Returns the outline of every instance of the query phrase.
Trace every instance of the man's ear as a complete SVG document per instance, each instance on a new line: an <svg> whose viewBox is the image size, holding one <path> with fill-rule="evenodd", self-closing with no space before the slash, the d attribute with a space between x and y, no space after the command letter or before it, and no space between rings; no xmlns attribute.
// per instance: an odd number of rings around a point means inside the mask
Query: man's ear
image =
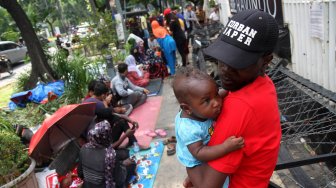
<svg viewBox="0 0 336 188"><path fill-rule="evenodd" d="M189 115L192 113L191 109L188 104L182 102L181 104L180 102L180 108Z"/></svg>
<svg viewBox="0 0 336 188"><path fill-rule="evenodd" d="M261 66L260 75L262 76L264 75L269 64L269 62L270 64L273 58L273 54L272 53L263 57L263 61Z"/></svg>
<svg viewBox="0 0 336 188"><path fill-rule="evenodd" d="M273 58L273 54L272 53L263 57L264 59L264 64L267 64L271 62Z"/></svg>

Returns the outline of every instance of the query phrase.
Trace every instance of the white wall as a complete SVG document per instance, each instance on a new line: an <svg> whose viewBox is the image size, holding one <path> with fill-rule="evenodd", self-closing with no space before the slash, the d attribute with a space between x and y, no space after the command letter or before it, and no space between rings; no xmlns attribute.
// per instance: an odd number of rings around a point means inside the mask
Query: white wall
<svg viewBox="0 0 336 188"><path fill-rule="evenodd" d="M336 60L335 56L336 52L336 0L282 0L282 4L284 23L288 25L290 33L292 58L292 65L293 71L301 76L334 92L336 92ZM221 12L221 20L223 24L227 24L228 16L230 16L229 0L217 0L221 5L220 14ZM311 24L311 9L313 5L317 5L321 7L322 10L320 26ZM322 34L320 38L314 37L311 33L312 27ZM317 21L315 16L313 21Z"/></svg>
<svg viewBox="0 0 336 188"><path fill-rule="evenodd" d="M295 72L301 76L330 90L336 93L336 61L335 57L336 29L336 0L325 0L319 3L305 0L283 0L284 22L288 24L290 32L292 56L293 70ZM321 22L320 26L311 24L311 18L318 22L318 17L313 18L311 10L315 5L321 8ZM320 38L314 37L311 32L314 27L316 29L321 33Z"/></svg>

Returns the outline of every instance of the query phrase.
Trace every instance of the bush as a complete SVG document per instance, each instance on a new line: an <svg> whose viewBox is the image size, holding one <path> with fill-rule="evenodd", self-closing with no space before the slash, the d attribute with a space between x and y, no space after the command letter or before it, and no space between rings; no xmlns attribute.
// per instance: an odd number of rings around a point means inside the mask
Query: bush
<svg viewBox="0 0 336 188"><path fill-rule="evenodd" d="M53 69L59 78L63 80L65 84L65 89L64 93L59 100L63 103L70 104L77 103L81 102L81 100L85 95L87 91L87 86L89 82L94 78L87 70L88 65L94 62L78 54L74 54L72 58L67 58L61 53L57 53L52 59L51 63Z"/></svg>
<svg viewBox="0 0 336 188"><path fill-rule="evenodd" d="M12 130L12 127L10 123L7 118L5 118L7 115L8 114L4 111L0 111L0 130L8 130L8 131Z"/></svg>
<svg viewBox="0 0 336 188"><path fill-rule="evenodd" d="M42 123L45 117L44 115L46 110L44 110L43 105L39 105L34 103L28 103L25 108L18 108L14 111L6 112L8 113L4 116L0 117L1 118L7 121L12 125L22 125L28 127L34 127Z"/></svg>
<svg viewBox="0 0 336 188"><path fill-rule="evenodd" d="M26 72L22 72L18 77L17 79L16 77L15 86L15 92L19 92L24 91L24 87L28 84L31 72L31 70L30 70Z"/></svg>
<svg viewBox="0 0 336 188"><path fill-rule="evenodd" d="M7 31L3 33L2 33L0 37L1 37L2 40L13 41L18 41L20 34L18 32L12 31Z"/></svg>
<svg viewBox="0 0 336 188"><path fill-rule="evenodd" d="M6 184L16 178L21 174L28 169L29 165L29 160L27 151L25 149L24 145L21 144L20 139L13 131L5 130L0 130L0 154L1 152L0 159L0 185Z"/></svg>

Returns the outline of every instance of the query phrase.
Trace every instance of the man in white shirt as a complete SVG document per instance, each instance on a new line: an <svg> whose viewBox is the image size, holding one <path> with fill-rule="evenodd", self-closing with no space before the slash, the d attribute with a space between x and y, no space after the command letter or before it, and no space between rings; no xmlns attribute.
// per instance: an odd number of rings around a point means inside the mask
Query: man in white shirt
<svg viewBox="0 0 336 188"><path fill-rule="evenodd" d="M209 19L210 23L219 22L220 20L219 15L219 11L218 7L215 7L212 13L210 14Z"/></svg>

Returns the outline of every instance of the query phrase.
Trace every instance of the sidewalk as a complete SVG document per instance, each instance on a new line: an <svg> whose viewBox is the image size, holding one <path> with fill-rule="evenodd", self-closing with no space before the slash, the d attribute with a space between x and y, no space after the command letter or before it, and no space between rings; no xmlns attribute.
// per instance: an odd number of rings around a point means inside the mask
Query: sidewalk
<svg viewBox="0 0 336 188"><path fill-rule="evenodd" d="M184 167L177 161L176 154L171 156L167 156L167 148L165 148L161 161L158 172L156 176L155 182L153 188L183 188L182 184L186 176L187 176L185 167ZM167 130L168 135L167 137L175 135L175 127L174 123L175 117L179 109L179 106L173 92L171 85L172 77L170 77L165 79L161 92L162 92L163 100L157 124L156 123L156 128L162 128Z"/></svg>

